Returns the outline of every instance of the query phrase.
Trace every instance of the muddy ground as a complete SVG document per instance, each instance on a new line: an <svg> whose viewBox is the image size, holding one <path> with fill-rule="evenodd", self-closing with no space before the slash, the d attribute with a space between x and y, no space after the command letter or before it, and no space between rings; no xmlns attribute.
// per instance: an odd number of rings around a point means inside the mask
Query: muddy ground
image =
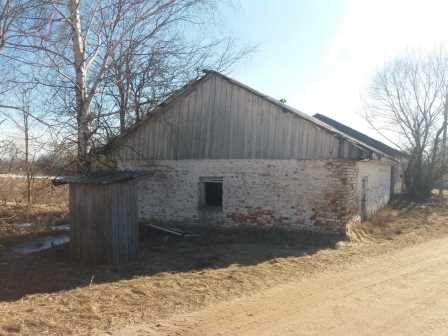
<svg viewBox="0 0 448 336"><path fill-rule="evenodd" d="M5 251L12 247L39 236L44 236L52 232L52 227L64 224L68 222L68 210L65 203L54 205L35 204L29 209L22 203L10 202L12 203L0 204L0 258Z"/></svg>
<svg viewBox="0 0 448 336"><path fill-rule="evenodd" d="M340 242L334 237L300 233L294 234L277 231L266 232L244 231L211 231L199 238L177 238L153 234L144 242L140 256L135 262L120 266L85 267L72 264L68 261L67 246L60 247L29 255L11 255L7 253L0 258L0 335L36 335L40 334L63 335L85 335L114 330L133 324L158 321L176 314L194 311L211 304L255 293L326 270L340 270L367 257L378 255L448 234L448 210L446 206L434 203L425 205L397 204L397 208L387 208L371 221L352 231L352 242ZM10 236L5 240L9 245L14 238Z"/></svg>

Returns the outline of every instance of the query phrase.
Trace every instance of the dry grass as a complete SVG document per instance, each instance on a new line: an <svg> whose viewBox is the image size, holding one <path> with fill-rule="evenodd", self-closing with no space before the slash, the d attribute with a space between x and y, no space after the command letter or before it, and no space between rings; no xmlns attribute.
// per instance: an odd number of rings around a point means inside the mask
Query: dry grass
<svg viewBox="0 0 448 336"><path fill-rule="evenodd" d="M446 205L442 204L436 200L430 203L424 204L417 204L408 202L398 201L378 213L368 221L364 222L358 227L354 231L351 238L356 241L367 242L380 242L386 240L393 240L398 237L412 239L417 235L421 235L425 239L433 238L438 236L440 232L448 231L448 209Z"/></svg>
<svg viewBox="0 0 448 336"><path fill-rule="evenodd" d="M65 206L68 202L68 186L60 186L56 187L52 185L50 178L40 178L33 180L32 186L32 195L33 203L39 205ZM24 204L26 201L26 178L22 177L12 177L5 175L0 175L0 204Z"/></svg>
<svg viewBox="0 0 448 336"><path fill-rule="evenodd" d="M0 175L0 257L5 252L6 248L36 236L47 234L50 230L49 226L66 220L68 203L68 190L67 186L56 187L52 185L51 180L46 178L41 178L33 180L32 195L32 205L30 209L26 205L26 179L23 177L13 177L5 175ZM29 226L21 225L26 223L33 223Z"/></svg>
<svg viewBox="0 0 448 336"><path fill-rule="evenodd" d="M38 235L46 234L50 232L50 226L67 221L68 208L64 205L34 205L30 210L22 203L16 204L12 204L0 205L0 257L4 248L12 246ZM27 223L32 225L22 225Z"/></svg>
<svg viewBox="0 0 448 336"><path fill-rule="evenodd" d="M193 311L211 303L250 294L328 268L342 269L347 265L368 256L372 256L447 234L448 209L443 206L427 205L401 210L387 209L370 222L354 229L354 242L336 243L334 238L308 234L293 235L277 231L262 234L249 231L214 231L199 239L176 239L153 235L146 243L138 261L118 267L106 267L89 268L68 264L66 256L66 246L32 255L0 259L0 334L11 335L17 334L28 335L50 334L55 335L86 335L117 328L134 323L157 320L179 312Z"/></svg>

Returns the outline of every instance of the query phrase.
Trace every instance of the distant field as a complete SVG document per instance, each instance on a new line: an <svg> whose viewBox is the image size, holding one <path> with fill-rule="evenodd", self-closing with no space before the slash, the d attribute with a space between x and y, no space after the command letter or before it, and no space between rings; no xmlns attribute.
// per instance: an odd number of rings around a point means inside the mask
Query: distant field
<svg viewBox="0 0 448 336"><path fill-rule="evenodd" d="M40 204L53 205L66 204L68 201L68 190L66 186L59 186L57 187L53 186L51 182L52 176L37 176L33 178L32 187L32 198L34 204ZM26 200L26 176L4 174L0 174L0 204L11 203L24 203Z"/></svg>

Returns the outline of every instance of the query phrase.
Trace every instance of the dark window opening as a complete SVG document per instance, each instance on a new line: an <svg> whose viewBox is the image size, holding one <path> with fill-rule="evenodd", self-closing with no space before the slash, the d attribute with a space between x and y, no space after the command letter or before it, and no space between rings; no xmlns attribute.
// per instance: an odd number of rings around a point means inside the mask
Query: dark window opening
<svg viewBox="0 0 448 336"><path fill-rule="evenodd" d="M223 177L218 177L199 177L199 190L200 194L199 197L200 201L198 206L203 209L218 210L223 210Z"/></svg>
<svg viewBox="0 0 448 336"><path fill-rule="evenodd" d="M223 201L223 183L221 182L204 182L204 189L205 195L204 199L205 203L204 205L210 207L222 207Z"/></svg>

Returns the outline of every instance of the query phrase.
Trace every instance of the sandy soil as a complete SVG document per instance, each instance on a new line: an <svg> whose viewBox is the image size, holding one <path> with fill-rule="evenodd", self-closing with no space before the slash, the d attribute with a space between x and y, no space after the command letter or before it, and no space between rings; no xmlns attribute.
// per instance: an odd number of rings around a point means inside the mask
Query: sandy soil
<svg viewBox="0 0 448 336"><path fill-rule="evenodd" d="M210 306L206 309L193 314L177 316L154 325L145 324L118 331L113 335L164 335L204 336L245 335L249 336L278 335L386 335L392 336L403 335L446 335L448 326L448 238L443 238L385 255L351 266L343 272L330 271L317 274L310 278L273 288L259 295Z"/></svg>
<svg viewBox="0 0 448 336"><path fill-rule="evenodd" d="M212 232L197 239L179 239L163 236L146 241L137 260L126 265L90 267L73 264L68 261L66 246L24 256L0 255L0 335L94 335L104 332L109 332L144 323L153 323L214 306L222 302L276 290L285 284L327 272L343 273L353 265L357 265L367 258L393 253L398 250L448 235L448 207L438 204L384 209L376 218L353 231L354 240L349 242L337 242L331 238L302 233L254 231L237 230L225 232ZM14 222L7 221L8 230L0 231L0 243L24 239L25 235L14 229Z"/></svg>

